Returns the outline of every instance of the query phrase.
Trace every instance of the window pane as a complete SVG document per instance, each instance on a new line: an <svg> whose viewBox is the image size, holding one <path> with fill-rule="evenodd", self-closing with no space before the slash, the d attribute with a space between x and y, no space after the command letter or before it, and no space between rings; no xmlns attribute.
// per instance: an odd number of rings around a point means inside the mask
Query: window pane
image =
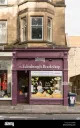
<svg viewBox="0 0 80 128"><path fill-rule="evenodd" d="M32 39L42 39L42 27L32 27Z"/></svg>
<svg viewBox="0 0 80 128"><path fill-rule="evenodd" d="M7 77L8 73L7 70L0 70L0 98L7 98L11 97L11 83L9 82L8 84L8 80Z"/></svg>
<svg viewBox="0 0 80 128"><path fill-rule="evenodd" d="M48 26L51 27L51 20L52 19L48 18Z"/></svg>
<svg viewBox="0 0 80 128"><path fill-rule="evenodd" d="M48 36L47 34L48 40L49 41L51 41L51 30L52 29L48 28L48 33L47 31Z"/></svg>
<svg viewBox="0 0 80 128"><path fill-rule="evenodd" d="M0 21L0 29L5 29L6 27L6 21Z"/></svg>
<svg viewBox="0 0 80 128"><path fill-rule="evenodd" d="M25 16L22 20L22 27L25 27L27 24L26 18Z"/></svg>
<svg viewBox="0 0 80 128"><path fill-rule="evenodd" d="M47 29L47 35L48 41L52 41L52 21L49 17L48 19L48 20L47 24L48 22Z"/></svg>
<svg viewBox="0 0 80 128"><path fill-rule="evenodd" d="M32 93L31 97L34 98L62 98L63 97L62 94L62 90L61 79L60 75L59 77L57 76L52 76L54 77L50 76L51 77L45 76L32 76L31 82L32 80L31 89L31 93Z"/></svg>
<svg viewBox="0 0 80 128"><path fill-rule="evenodd" d="M42 25L42 18L37 17L33 17L32 20L32 25Z"/></svg>
<svg viewBox="0 0 80 128"><path fill-rule="evenodd" d="M4 32L0 31L0 43L6 43L7 41L7 37L6 30L2 31Z"/></svg>
<svg viewBox="0 0 80 128"><path fill-rule="evenodd" d="M23 28L23 41L27 40L26 39L26 28Z"/></svg>
<svg viewBox="0 0 80 128"><path fill-rule="evenodd" d="M5 0L0 0L0 3L3 4L5 3Z"/></svg>
<svg viewBox="0 0 80 128"><path fill-rule="evenodd" d="M23 18L22 19L22 20L21 29L22 27L21 31L22 37L22 41L26 41L26 36L27 32L26 34L27 30L25 29L27 29L26 25L27 25L26 17L25 17Z"/></svg>
<svg viewBox="0 0 80 128"><path fill-rule="evenodd" d="M0 21L0 43L6 43L7 41L7 22L5 21Z"/></svg>

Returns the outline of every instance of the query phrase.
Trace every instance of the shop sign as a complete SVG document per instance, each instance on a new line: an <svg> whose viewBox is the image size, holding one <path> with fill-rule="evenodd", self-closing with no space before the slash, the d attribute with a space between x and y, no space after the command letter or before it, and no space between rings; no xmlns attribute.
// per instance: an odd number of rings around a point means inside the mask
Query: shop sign
<svg viewBox="0 0 80 128"><path fill-rule="evenodd" d="M56 65L50 65L52 64L48 65L44 65L46 64L40 65L35 65L35 67L32 63L31 65L24 64L21 66L19 66L19 68L26 69L26 68L29 69L34 69L32 68L39 69L55 69L59 70L60 68L60 66Z"/></svg>
<svg viewBox="0 0 80 128"><path fill-rule="evenodd" d="M31 76L62 76L62 71L31 71Z"/></svg>

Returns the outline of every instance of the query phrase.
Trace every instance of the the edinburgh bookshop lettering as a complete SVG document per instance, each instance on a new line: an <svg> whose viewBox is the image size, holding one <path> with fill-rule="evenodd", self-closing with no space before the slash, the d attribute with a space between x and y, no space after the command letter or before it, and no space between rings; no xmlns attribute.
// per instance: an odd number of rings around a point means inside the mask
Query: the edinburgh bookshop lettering
<svg viewBox="0 0 80 128"><path fill-rule="evenodd" d="M23 65L19 65L18 68L27 69L33 69L31 68L40 69L58 69L58 71L61 67L58 65L44 65L46 64L40 65L36 65L30 64L32 65L24 64Z"/></svg>

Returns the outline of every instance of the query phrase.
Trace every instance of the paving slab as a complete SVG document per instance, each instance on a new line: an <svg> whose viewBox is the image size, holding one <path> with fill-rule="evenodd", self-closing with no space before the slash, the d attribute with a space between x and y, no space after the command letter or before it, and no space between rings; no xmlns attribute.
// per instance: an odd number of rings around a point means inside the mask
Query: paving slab
<svg viewBox="0 0 80 128"><path fill-rule="evenodd" d="M80 113L80 105L76 105L72 107L68 106L56 105L23 105L19 104L15 106L2 106L1 104L0 109L0 114L5 114L9 113L16 114L16 113L20 114L18 113L23 114L29 114L33 113L34 114L39 114L41 113L46 114L44 113L49 114L60 113L64 113L65 115L65 113L69 114L70 113L75 113L73 114L78 113Z"/></svg>

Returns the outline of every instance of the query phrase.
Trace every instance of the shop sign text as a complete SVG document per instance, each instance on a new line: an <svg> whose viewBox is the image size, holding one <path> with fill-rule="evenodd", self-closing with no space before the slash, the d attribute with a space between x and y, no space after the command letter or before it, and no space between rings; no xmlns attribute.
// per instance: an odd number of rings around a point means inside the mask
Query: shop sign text
<svg viewBox="0 0 80 128"><path fill-rule="evenodd" d="M31 64L31 65L24 64L21 66L19 66L19 68L26 69L26 68L29 69L35 69L33 68L38 69L47 69L45 68L50 69L58 69L59 71L60 67L61 66L55 65L43 65L45 64L41 65L35 65L35 66Z"/></svg>

